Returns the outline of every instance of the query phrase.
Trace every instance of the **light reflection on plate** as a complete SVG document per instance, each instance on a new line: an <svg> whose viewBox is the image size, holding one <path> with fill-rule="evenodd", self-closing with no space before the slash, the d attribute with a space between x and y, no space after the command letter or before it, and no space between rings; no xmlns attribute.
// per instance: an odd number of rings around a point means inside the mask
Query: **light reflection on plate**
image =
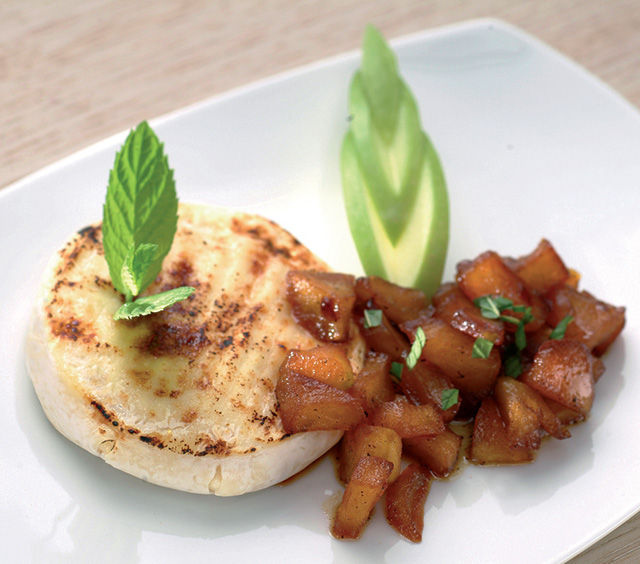
<svg viewBox="0 0 640 564"><path fill-rule="evenodd" d="M0 489L0 541L10 562L171 562L189 555L193 560L285 562L482 562L559 563L579 552L635 512L640 505L640 484L631 469L640 466L640 389L638 352L628 344L638 342L638 294L633 290L639 274L640 236L636 215L640 209L640 120L637 112L600 82L546 47L501 22L481 20L392 41L404 76L418 99L425 126L438 149L447 176L451 200L452 235L445 277L451 279L456 262L491 248L503 254L520 255L531 251L542 236L550 239L568 264L583 273L582 287L611 303L627 306L627 328L606 358L607 372L599 384L591 421L574 428L571 440L547 442L534 465L512 468L468 468L454 480L434 484L428 500L423 544L414 546L397 537L378 510L360 543L345 543L330 539L324 506L339 488L328 460L287 486L230 499L185 494L156 487L119 472L66 441L53 430L42 413L27 376L24 359L24 338L39 278L50 254L75 230L100 217L108 172L124 134L91 147L0 192L0 324L3 334L0 344L0 424L3 434L0 468L4 486ZM261 213L279 222L339 270L361 273L341 202L338 153L347 122L347 85L359 59L354 53L252 85L151 122L166 145L181 199L209 202Z"/></svg>

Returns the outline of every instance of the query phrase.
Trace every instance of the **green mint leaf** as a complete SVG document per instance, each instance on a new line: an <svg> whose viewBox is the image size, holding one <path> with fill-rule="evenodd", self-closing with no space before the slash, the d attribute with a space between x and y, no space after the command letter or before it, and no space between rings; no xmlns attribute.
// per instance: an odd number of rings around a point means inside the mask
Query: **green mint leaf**
<svg viewBox="0 0 640 564"><path fill-rule="evenodd" d="M121 279L126 291L125 296L127 302L132 301L133 297L138 295L145 289L141 287L143 279L150 266L153 262L158 248L158 246L153 244L143 244L135 250L132 244L128 252L121 270Z"/></svg>
<svg viewBox="0 0 640 564"><path fill-rule="evenodd" d="M474 305L480 308L482 316L488 319L496 319L500 318L503 311L507 309L511 309L513 305L513 300L499 296L484 295L473 300Z"/></svg>
<svg viewBox="0 0 640 564"><path fill-rule="evenodd" d="M564 338L568 325L575 319L571 315L567 315L558 323L549 336L549 339L554 340L560 340Z"/></svg>
<svg viewBox="0 0 640 564"><path fill-rule="evenodd" d="M420 357L423 348L426 342L426 337L422 327L418 327L415 334L414 340L411 347L409 354L407 355L406 362L407 367L411 370L415 367Z"/></svg>
<svg viewBox="0 0 640 564"><path fill-rule="evenodd" d="M473 346L472 353L472 358L477 358L488 359L492 349L493 349L494 343L488 340L481 337L478 337L475 341Z"/></svg>
<svg viewBox="0 0 640 564"><path fill-rule="evenodd" d="M377 275L404 286L421 288L429 297L439 288L447 251L449 232L449 211L447 190L440 161L429 139L422 130L416 101L399 74L395 56L378 30L368 25L364 36L361 68L354 74L349 93L350 126L343 143L341 158L341 168L344 200L352 236L365 272L369 275Z"/></svg>
<svg viewBox="0 0 640 564"><path fill-rule="evenodd" d="M512 307L514 305L512 300L499 295L492 297L494 302L501 312Z"/></svg>
<svg viewBox="0 0 640 564"><path fill-rule="evenodd" d="M177 200L173 175L163 151L163 146L147 122L143 122L131 132L116 156L113 168L110 172L107 194L103 210L103 242L105 254L114 287L127 296L136 296L154 281L160 271L164 257L169 252L177 226ZM151 261L146 250L135 259L143 245L157 245L156 250ZM135 273L131 264L125 267L126 261L137 261ZM143 262L147 265L144 272L139 268ZM127 279L126 285L122 278L123 271ZM137 293L130 292L135 288Z"/></svg>
<svg viewBox="0 0 640 564"><path fill-rule="evenodd" d="M518 351L523 351L526 347L526 341L525 324L523 320L516 326L515 337L515 343Z"/></svg>
<svg viewBox="0 0 640 564"><path fill-rule="evenodd" d="M532 308L531 306L527 306L526 308L525 306L524 314L522 319L522 323L526 325L526 324L531 322L535 320L535 318L532 313Z"/></svg>
<svg viewBox="0 0 640 564"><path fill-rule="evenodd" d="M147 315L161 311L174 304L187 298L194 293L196 288L185 286L157 294L141 297L132 302L124 303L118 310L114 316L114 320L129 319Z"/></svg>
<svg viewBox="0 0 640 564"><path fill-rule="evenodd" d="M371 328L376 327L380 325L382 321L382 311L377 309L368 309L364 311L364 328Z"/></svg>
<svg viewBox="0 0 640 564"><path fill-rule="evenodd" d="M441 396L441 410L445 411L450 408L457 404L459 397L459 390L454 388L443 390Z"/></svg>
<svg viewBox="0 0 640 564"><path fill-rule="evenodd" d="M505 375L511 377L516 378L522 374L522 365L520 355L517 351L514 353L509 355L505 357L504 365Z"/></svg>
<svg viewBox="0 0 640 564"><path fill-rule="evenodd" d="M392 362L390 369L390 373L396 380L401 381L402 378L403 364L398 362Z"/></svg>

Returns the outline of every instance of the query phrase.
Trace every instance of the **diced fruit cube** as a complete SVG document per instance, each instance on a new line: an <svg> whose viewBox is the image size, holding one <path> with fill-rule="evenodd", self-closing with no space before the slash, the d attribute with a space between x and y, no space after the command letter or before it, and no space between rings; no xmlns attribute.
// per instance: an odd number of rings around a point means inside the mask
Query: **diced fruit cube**
<svg viewBox="0 0 640 564"><path fill-rule="evenodd" d="M438 369L426 362L420 362L411 370L404 366L399 384L405 396L413 403L417 405L432 404L441 409L443 392L453 389L453 386L448 379ZM454 418L460 406L460 400L458 397L458 401L452 406L446 410L441 412L444 422L449 422Z"/></svg>
<svg viewBox="0 0 640 564"><path fill-rule="evenodd" d="M389 477L389 483L393 482L399 475L401 470L402 441L396 432L389 428L370 425L362 423L352 430L346 432L340 444L339 463L339 477L344 484L348 483L355 468L361 457L366 456L378 456L384 458L393 464L393 469Z"/></svg>
<svg viewBox="0 0 640 564"><path fill-rule="evenodd" d="M549 407L554 413L562 425L564 426L583 421L586 417L577 411L570 409L546 397L545 396L545 401Z"/></svg>
<svg viewBox="0 0 640 564"><path fill-rule="evenodd" d="M494 390L494 397L510 438L512 445L533 449L539 448L543 430L559 439L566 438L570 436L567 430L563 428L558 419L538 393L526 384L522 382L509 377L499 377Z"/></svg>
<svg viewBox="0 0 640 564"><path fill-rule="evenodd" d="M443 433L432 437L420 437L403 439L403 446L406 453L415 460L428 468L435 477L442 478L448 476L456 467L462 443L462 437L450 429L446 429Z"/></svg>
<svg viewBox="0 0 640 564"><path fill-rule="evenodd" d="M457 264L457 280L459 288L471 300L487 295L500 296L510 299L516 304L529 305L529 297L524 282L509 268L498 254L492 251L487 251L471 261L463 261Z"/></svg>
<svg viewBox="0 0 640 564"><path fill-rule="evenodd" d="M471 444L469 451L469 460L473 463L479 465L503 465L529 463L533 460L533 450L523 447L513 445L495 401L490 396L483 400L475 418Z"/></svg>
<svg viewBox="0 0 640 564"><path fill-rule="evenodd" d="M497 345L502 345L504 341L505 329L502 321L483 317L480 311L454 283L448 283L440 287L433 298L433 304L435 308L434 316L445 321L458 330L469 335L474 338L481 337Z"/></svg>
<svg viewBox="0 0 640 564"><path fill-rule="evenodd" d="M329 272L309 271L289 271L286 278L287 298L291 305L294 317L300 325L321 341L338 342L344 341L349 338L351 315L355 301L355 278L350 275Z"/></svg>
<svg viewBox="0 0 640 564"><path fill-rule="evenodd" d="M387 317L397 324L415 318L420 311L427 308L428 304L424 293L417 289L403 287L392 283L376 276L357 278L355 288L358 301L364 304L369 304L373 308L382 310Z"/></svg>
<svg viewBox="0 0 640 564"><path fill-rule="evenodd" d="M300 432L322 430L347 430L354 427L363 420L365 416L361 401L345 391L315 379L287 370L281 370L276 387L276 395L279 406L279 411L285 431L290 434Z"/></svg>
<svg viewBox="0 0 640 564"><path fill-rule="evenodd" d="M594 396L594 359L586 345L577 341L565 338L561 340L549 340L541 346L534 357L532 367L520 377L521 381L537 391L544 397L554 401L584 416L588 415L592 407Z"/></svg>
<svg viewBox="0 0 640 564"><path fill-rule="evenodd" d="M410 345L405 335L394 326L387 317L383 314L379 325L371 327L366 327L364 323L364 316L360 311L356 320L367 345L373 351L384 353L393 361L400 362L409 351Z"/></svg>
<svg viewBox="0 0 640 564"><path fill-rule="evenodd" d="M331 529L333 536L340 539L356 539L360 537L366 526L375 505L387 489L389 477L393 470L393 464L384 458L375 456L362 456L358 462L346 487L340 504L337 510Z"/></svg>
<svg viewBox="0 0 640 564"><path fill-rule="evenodd" d="M386 518L390 525L400 534L408 540L414 542L421 542L424 525L424 507L430 489L431 477L426 469L418 464L414 463L407 466L398 479L388 487L386 498Z"/></svg>
<svg viewBox="0 0 640 564"><path fill-rule="evenodd" d="M383 353L377 353L370 350L366 356L363 368L356 378L350 392L354 396L361 398L366 411L369 412L377 405L384 402L393 400L395 396L395 389L390 375L391 359Z"/></svg>
<svg viewBox="0 0 640 564"><path fill-rule="evenodd" d="M421 436L432 436L441 433L446 429L439 410L433 404L419 405L413 405L403 396L398 396L395 400L378 405L368 417L368 422L372 425L386 427L392 429L402 438Z"/></svg>
<svg viewBox="0 0 640 564"><path fill-rule="evenodd" d="M625 308L613 306L597 299L586 291L580 292L569 286L565 285L553 289L548 296L551 303L551 310L547 317L547 323L554 327L569 314L573 317L573 321L569 324L565 333L565 338L578 340L586 344L589 349L597 356L601 356L620 333L625 325Z"/></svg>
<svg viewBox="0 0 640 564"><path fill-rule="evenodd" d="M283 363L283 370L289 370L319 380L343 390L349 389L354 384L354 377L352 368L344 348L336 344L324 344L308 350L291 350Z"/></svg>
<svg viewBox="0 0 640 564"><path fill-rule="evenodd" d="M529 291L524 282L505 262L498 254L492 251L487 251L472 261L463 261L457 265L457 280L460 290L471 300L487 295L498 296L512 300L515 305L531 307L534 320L526 324L525 331L537 330L542 324L546 314L544 302ZM506 312L515 317L522 318L522 313L517 313L507 310ZM515 326L511 324L506 324L505 329L514 330Z"/></svg>
<svg viewBox="0 0 640 564"><path fill-rule="evenodd" d="M487 359L473 357L473 348L475 339L455 329L445 322L436 318L419 318L413 321L403 324L402 329L413 336L418 327L422 327L426 340L420 356L429 363L436 366L448 379L454 387L460 390L464 401L474 404L491 392L501 367L501 359L498 349L494 348Z"/></svg>
<svg viewBox="0 0 640 564"><path fill-rule="evenodd" d="M532 289L542 294L545 294L554 287L565 283L569 278L570 274L564 263L551 244L548 240L543 239L532 253L517 260L513 267L518 276Z"/></svg>

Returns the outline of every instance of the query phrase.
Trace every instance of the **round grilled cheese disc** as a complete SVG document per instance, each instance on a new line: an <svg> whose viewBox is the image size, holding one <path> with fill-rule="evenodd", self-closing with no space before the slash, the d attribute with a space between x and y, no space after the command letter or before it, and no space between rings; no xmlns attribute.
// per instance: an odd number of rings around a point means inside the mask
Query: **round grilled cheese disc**
<svg viewBox="0 0 640 564"><path fill-rule="evenodd" d="M102 247L100 224L80 230L51 261L40 293L28 341L27 359L30 376L47 417L62 434L115 467L156 484L186 491L231 496L262 489L292 476L332 447L341 438L341 432L327 431L285 435L279 415L275 392L279 367L290 349L310 349L319 343L295 322L286 298L285 275L291 269L329 270L326 265L286 231L262 217L198 205L180 203L178 228L170 254L165 258L161 274L146 293L152 294L179 286L193 286L196 292L188 299L158 313L126 321L113 321L113 315L122 303L122 296L112 287ZM356 374L362 366L365 346L354 324L350 340L344 344Z"/></svg>

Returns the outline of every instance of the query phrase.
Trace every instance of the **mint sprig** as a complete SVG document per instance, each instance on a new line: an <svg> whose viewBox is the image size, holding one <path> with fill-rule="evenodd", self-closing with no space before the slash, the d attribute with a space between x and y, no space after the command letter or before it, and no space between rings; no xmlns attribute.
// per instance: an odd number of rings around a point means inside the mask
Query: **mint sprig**
<svg viewBox="0 0 640 564"><path fill-rule="evenodd" d="M126 319L159 311L191 295L194 290L186 287L165 293L135 300L156 278L161 270L163 261L170 249L176 232L178 203L172 169L169 168L163 145L147 122L143 122L130 132L122 147L116 154L114 165L110 173L105 203L103 207L103 247L113 285L125 298L125 303L115 315L114 319Z"/></svg>
<svg viewBox="0 0 640 564"><path fill-rule="evenodd" d="M124 304L119 308L114 317L115 320L126 319L142 316L161 311L172 305L189 297L196 289L192 287L185 286L176 288L157 294L141 297L136 300Z"/></svg>

